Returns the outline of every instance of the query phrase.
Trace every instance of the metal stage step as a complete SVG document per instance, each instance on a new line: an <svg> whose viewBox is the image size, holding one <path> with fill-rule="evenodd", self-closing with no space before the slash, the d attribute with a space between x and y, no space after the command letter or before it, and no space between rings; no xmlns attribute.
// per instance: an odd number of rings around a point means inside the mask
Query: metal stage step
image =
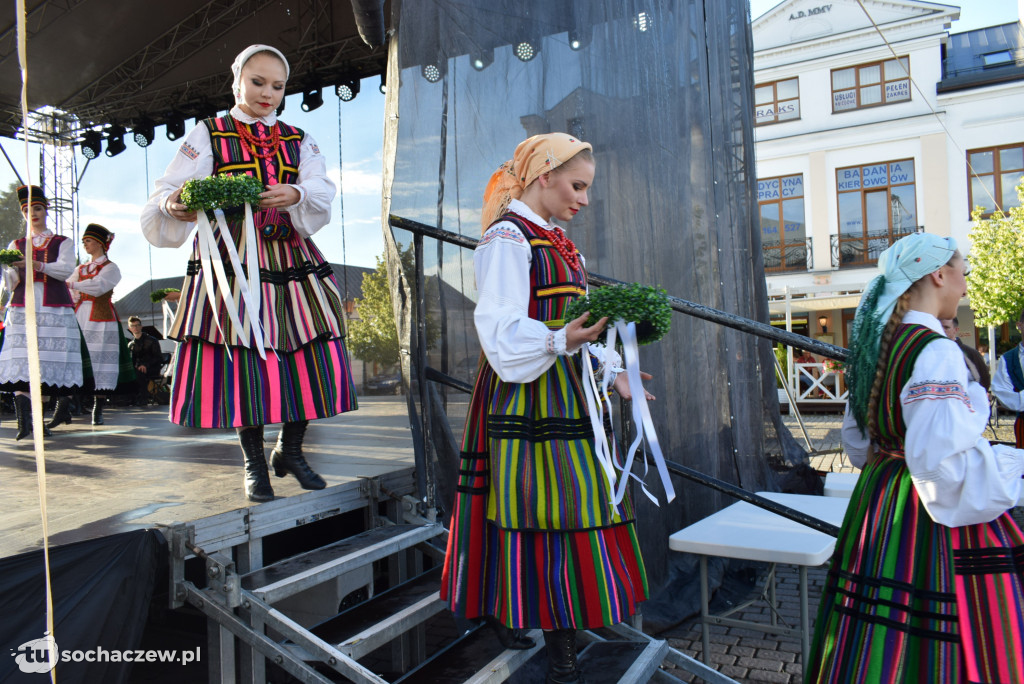
<svg viewBox="0 0 1024 684"><path fill-rule="evenodd" d="M397 680L393 684L495 684L509 680L510 676L526 663L538 655L543 659L543 637L540 630L532 630L528 635L535 640L535 646L528 650L508 650L503 647L492 630L484 625L478 625L464 634L452 643ZM540 678L528 681L541 682L545 679L542 669Z"/></svg>
<svg viewBox="0 0 1024 684"><path fill-rule="evenodd" d="M445 609L445 604L439 597L442 567L438 565L418 576L352 607L337 616L309 629L314 635L335 646L338 650L355 659L362 657Z"/></svg>
<svg viewBox="0 0 1024 684"><path fill-rule="evenodd" d="M547 661L541 630L533 630L528 634L537 643L532 649L519 651L505 650L491 630L480 625L464 635L454 643L399 679L394 684L451 684L458 681L467 684L497 684L502 681L511 684L534 684L545 680ZM578 662L589 684L632 684L651 681L670 650L665 641L604 640L583 631L580 636L595 639L579 653ZM669 675L660 681L679 681Z"/></svg>
<svg viewBox="0 0 1024 684"><path fill-rule="evenodd" d="M440 524L425 525L394 525L372 529L341 541L289 558L242 576L242 588L259 598L271 604L339 576L358 567L364 566L441 534L443 530Z"/></svg>

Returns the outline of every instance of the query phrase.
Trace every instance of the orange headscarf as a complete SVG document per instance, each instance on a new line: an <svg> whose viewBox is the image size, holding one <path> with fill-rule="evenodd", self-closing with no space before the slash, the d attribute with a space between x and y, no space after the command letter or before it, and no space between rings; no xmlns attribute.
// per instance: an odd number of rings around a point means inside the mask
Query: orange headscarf
<svg viewBox="0 0 1024 684"><path fill-rule="evenodd" d="M526 188L538 177L564 164L584 149L592 150L592 145L564 133L550 133L531 137L518 144L512 159L503 163L492 175L485 190L482 214L482 230L484 231L505 212L511 200L520 198Z"/></svg>

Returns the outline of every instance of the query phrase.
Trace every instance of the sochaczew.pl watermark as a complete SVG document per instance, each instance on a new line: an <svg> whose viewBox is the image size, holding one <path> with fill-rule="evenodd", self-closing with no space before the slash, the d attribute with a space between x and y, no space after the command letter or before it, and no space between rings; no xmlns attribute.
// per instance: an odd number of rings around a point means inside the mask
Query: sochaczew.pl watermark
<svg viewBox="0 0 1024 684"><path fill-rule="evenodd" d="M105 662L124 663L140 662L177 664L184 665L201 661L201 648L197 647L193 650L146 650L142 649L122 650L109 650L99 647L87 650L63 650L58 649L55 639L47 633L44 637L24 643L10 653L18 664L20 670L25 673L46 673L53 669L57 663Z"/></svg>

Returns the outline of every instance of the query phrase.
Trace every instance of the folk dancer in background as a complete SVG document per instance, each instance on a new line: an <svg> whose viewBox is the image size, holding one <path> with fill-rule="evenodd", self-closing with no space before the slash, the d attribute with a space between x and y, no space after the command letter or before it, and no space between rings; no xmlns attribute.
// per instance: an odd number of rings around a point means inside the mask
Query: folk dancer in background
<svg viewBox="0 0 1024 684"><path fill-rule="evenodd" d="M1002 355L998 362L995 374L992 379L992 390L998 401L1007 408L1018 413L1014 425L1015 447L1024 449L1024 362L1024 315L1024 309L1018 317L1016 326L1022 337L1022 342Z"/></svg>
<svg viewBox="0 0 1024 684"><path fill-rule="evenodd" d="M21 186L17 191L22 212L30 224L36 322L39 339L41 390L44 395L66 396L79 392L83 383L82 336L74 313L72 298L65 282L75 268L74 244L70 239L55 234L46 227L48 200L39 186ZM14 392L18 429L16 441L26 437L32 432L25 302L25 260L20 260L3 269L5 285L14 293L6 314L4 343L0 355L0 392ZM18 250L27 255L27 241L24 237L11 242L8 248Z"/></svg>
<svg viewBox="0 0 1024 684"><path fill-rule="evenodd" d="M76 317L86 343L92 372L94 399L91 425L104 425L103 410L107 395L117 391L135 391L135 374L127 344L116 310L112 303L113 289L121 280L120 270L107 256L114 234L99 224L89 224L83 233L82 240L83 247L91 260L78 266L67 282L75 305ZM61 422L71 422L70 399L63 397L58 400L54 418L47 427L53 428Z"/></svg>

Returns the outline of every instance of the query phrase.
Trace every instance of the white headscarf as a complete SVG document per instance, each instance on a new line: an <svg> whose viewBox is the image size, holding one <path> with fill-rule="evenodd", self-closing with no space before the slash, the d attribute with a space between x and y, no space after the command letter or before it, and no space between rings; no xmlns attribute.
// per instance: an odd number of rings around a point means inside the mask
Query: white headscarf
<svg viewBox="0 0 1024 684"><path fill-rule="evenodd" d="M290 76L290 65L284 55L277 49L271 46L262 44L254 44L246 48L237 55L231 67L234 78L231 91L235 94L236 102L241 102L241 75L242 69L246 62L255 54L262 52L269 52L274 54L283 62L286 72L286 81Z"/></svg>

